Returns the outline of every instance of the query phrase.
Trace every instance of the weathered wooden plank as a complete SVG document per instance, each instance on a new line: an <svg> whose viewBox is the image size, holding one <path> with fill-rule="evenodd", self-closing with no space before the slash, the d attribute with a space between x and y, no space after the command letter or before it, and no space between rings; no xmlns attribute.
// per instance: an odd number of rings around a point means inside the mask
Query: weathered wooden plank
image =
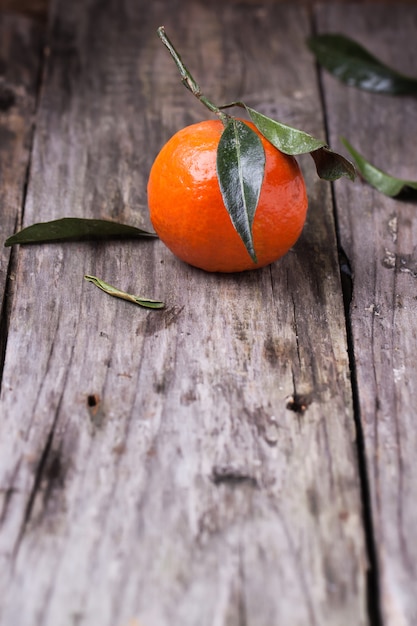
<svg viewBox="0 0 417 626"><path fill-rule="evenodd" d="M20 249L16 297L7 350L0 408L0 483L5 496L1 524L1 624L83 625L146 624L286 626L366 624L364 548L348 361L329 185L316 179L309 159L304 162L310 197L309 220L301 240L286 258L269 268L236 276L209 275L178 262L159 242L61 245ZM156 27L163 23L207 93L217 102L239 98L316 134L323 134L323 122L312 60L303 43L310 27L306 12L295 6L246 6L197 2L167 3L56 1L52 9L50 53L40 109L24 223L68 215L111 217L146 227L146 178L156 151L174 131L206 114L181 85L171 60L155 35ZM166 300L166 311L147 312L107 297L81 278L90 272L129 290ZM311 402L303 414L290 410L287 398L295 394L308 397Z"/></svg>
<svg viewBox="0 0 417 626"><path fill-rule="evenodd" d="M417 447L417 432L415 426L415 400L417 396L416 361L416 238L417 220L415 203L386 198L359 181L355 185L337 184L335 188L341 241L350 261L354 276L351 315L361 413L372 498L372 513L379 570L384 622L387 626L415 624L417 620L417 548L414 539L417 509L417 483L414 470ZM340 134L345 134L356 147L376 165L401 177L416 179L416 155L414 137L417 131L416 99L378 96L345 87L329 76L323 76L331 140L334 144ZM392 6L351 8L323 7L318 13L319 30L325 32L341 32L355 38L387 63L405 73L416 74L417 54L415 42L417 7Z"/></svg>
<svg viewBox="0 0 417 626"><path fill-rule="evenodd" d="M10 269L10 251L2 247L6 237L20 225L26 174L28 166L39 69L41 38L41 28L25 18L19 18L0 13L0 373L2 369L7 328L6 286L8 273ZM11 283L7 288L11 291Z"/></svg>
<svg viewBox="0 0 417 626"><path fill-rule="evenodd" d="M23 14L31 18L34 18L42 22L46 21L48 5L48 0L0 0L0 12L10 12Z"/></svg>

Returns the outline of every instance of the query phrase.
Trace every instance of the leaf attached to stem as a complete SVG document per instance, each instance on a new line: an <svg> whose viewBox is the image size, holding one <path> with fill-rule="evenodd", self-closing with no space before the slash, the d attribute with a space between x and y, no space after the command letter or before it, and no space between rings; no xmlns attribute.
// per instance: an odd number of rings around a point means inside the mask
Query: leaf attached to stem
<svg viewBox="0 0 417 626"><path fill-rule="evenodd" d="M252 226L263 180L265 164L265 155L261 140L258 136L248 125L241 121L233 118L229 122L224 130L219 143L217 153L217 170L220 187L224 202L233 224L253 261L257 262L253 241Z"/></svg>
<svg viewBox="0 0 417 626"><path fill-rule="evenodd" d="M301 154L310 153L315 163L318 176L325 180L334 181L344 176L351 180L355 179L355 169L352 163L344 157L330 149L328 145L323 141L314 137L306 132L279 122L253 109L242 102L233 102L220 108L226 108L237 106L244 108L247 112L251 120L264 137L279 150L287 155L296 156Z"/></svg>

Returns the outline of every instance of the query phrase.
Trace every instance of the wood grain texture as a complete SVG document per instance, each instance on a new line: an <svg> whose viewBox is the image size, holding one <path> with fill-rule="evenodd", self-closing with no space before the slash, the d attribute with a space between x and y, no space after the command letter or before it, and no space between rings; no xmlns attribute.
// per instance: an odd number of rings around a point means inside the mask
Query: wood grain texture
<svg viewBox="0 0 417 626"><path fill-rule="evenodd" d="M34 18L42 22L46 21L47 17L48 4L48 0L0 0L0 12L6 12L22 14L27 16L30 18Z"/></svg>
<svg viewBox="0 0 417 626"><path fill-rule="evenodd" d="M119 626L207 626L338 626L367 624L365 594L365 556L346 339L329 184L317 180L310 159L303 160L310 197L309 219L301 240L281 262L257 272L226 276L206 274L178 262L159 242L36 246L19 249L16 296L9 335L0 408L0 482L3 498L0 541L0 624ZM57 1L52 6L50 51L43 85L25 213L25 224L69 215L118 219L140 226L149 226L146 205L146 177L158 149L177 129L206 115L181 84L172 61L155 34L162 23L208 95L219 103L241 98L253 106L321 136L323 123L313 62L303 43L310 27L305 11L295 6L241 6L200 2L140 3ZM81 278L88 272L129 291L165 300L166 310L149 312L107 297ZM294 412L301 397L308 410Z"/></svg>
<svg viewBox="0 0 417 626"><path fill-rule="evenodd" d="M7 278L12 274L11 251L3 246L4 242L21 224L24 193L29 160L40 64L42 30L25 18L8 16L0 14L0 319L0 373L2 370L7 326L8 308L6 301L6 286L11 300L12 282L7 283Z"/></svg>
<svg viewBox="0 0 417 626"><path fill-rule="evenodd" d="M0 0L0 10L21 13L34 17L46 22L49 3L49 0ZM295 4L307 6L312 6L316 4L315 0L292 0ZM259 4L258 0L228 0L229 3L233 2L236 3ZM385 0L357 0L358 3L383 3ZM281 3L287 0L263 0L263 4L270 3ZM402 0L402 4L416 4L417 0ZM352 0L335 0L340 3L348 3ZM334 0L327 0L328 3L336 1ZM217 0L218 4L223 0Z"/></svg>
<svg viewBox="0 0 417 626"><path fill-rule="evenodd" d="M417 516L417 485L415 465L417 446L417 431L415 425L415 400L417 396L416 357L417 317L416 249L417 233L416 203L386 198L359 180L354 186L338 182L335 187L341 242L350 261L354 276L351 315L361 418L364 433L372 500L372 512L378 561L384 622L386 626L409 625L417 623L417 547L414 539ZM323 76L331 141L336 144L338 135L344 134L358 150L377 166L400 177L416 179L416 155L414 137L417 131L416 99L385 97L347 88L328 75ZM405 73L416 76L417 52L415 37L417 22L417 8L396 6L383 8L367 7L357 13L354 7L340 11L335 7L326 7L318 12L318 25L321 32L341 32L356 39L388 64Z"/></svg>

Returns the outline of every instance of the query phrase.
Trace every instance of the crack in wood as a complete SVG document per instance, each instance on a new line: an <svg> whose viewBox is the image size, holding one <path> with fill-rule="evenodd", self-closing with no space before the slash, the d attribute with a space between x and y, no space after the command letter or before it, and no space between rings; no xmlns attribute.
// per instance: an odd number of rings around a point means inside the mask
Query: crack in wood
<svg viewBox="0 0 417 626"><path fill-rule="evenodd" d="M13 494L20 492L17 488L9 487L4 489L0 489L0 494L4 495L3 496L3 504L2 509L0 515L0 527L2 526L7 516L7 512L9 507L10 502L12 498Z"/></svg>
<svg viewBox="0 0 417 626"><path fill-rule="evenodd" d="M40 489L41 484L48 457L51 450L52 442L57 420L57 416L56 415L44 447L41 453L37 467L34 473L34 479L33 484L26 506L21 526L13 551L13 559L16 560L20 545L29 523L32 516L35 500Z"/></svg>
<svg viewBox="0 0 417 626"><path fill-rule="evenodd" d="M345 316L349 315L353 294L353 274L350 261L345 251L341 246L338 252L341 283L344 307L345 312Z"/></svg>
<svg viewBox="0 0 417 626"><path fill-rule="evenodd" d="M0 393L2 388L4 365L10 318L10 296L9 292L10 276L10 271L8 268L7 272L7 276L4 294L2 306L0 312ZM9 261L9 269L12 263L13 254L11 254Z"/></svg>
<svg viewBox="0 0 417 626"><path fill-rule="evenodd" d="M64 392L66 379L70 370L74 352L74 346L72 346L71 353L65 378L63 384L61 393L45 444L39 457L39 461L35 470L33 483L24 512L21 526L12 551L13 558L13 562L16 562L17 555L22 541L32 516L36 499L41 490L43 478L46 478L46 487L44 493L44 505L45 505L53 489L52 483L58 484L62 487L64 482L63 478L64 476L63 467L60 460L57 456L59 453L53 450L52 445L57 425ZM48 370L53 349L51 348L48 358ZM59 320L57 327L59 329Z"/></svg>
<svg viewBox="0 0 417 626"><path fill-rule="evenodd" d="M298 361L298 362L301 368L302 365L300 351L300 347L298 331L297 316L296 308L296 304L293 297L292 296L293 311L294 329L296 346Z"/></svg>
<svg viewBox="0 0 417 626"><path fill-rule="evenodd" d="M245 599L245 573L243 555L244 548L244 544L239 544L238 559L239 557L238 568L239 585L238 588L238 610L239 626L247 626L248 622L247 617L247 611Z"/></svg>
<svg viewBox="0 0 417 626"><path fill-rule="evenodd" d="M367 571L366 578L367 609L370 626L382 626L381 599L379 577L379 567L377 559L375 530L372 517L370 485L368 462L366 455L364 434L360 409L359 392L355 356L355 350L353 338L351 308L354 291L354 272L348 256L341 245L335 197L333 193L333 199L341 282L345 319L349 365L351 383L353 410L353 415L356 433L356 446L362 506L362 513L367 557L369 566ZM372 309L372 336L374 325L375 313ZM379 400L376 396L375 403L379 405ZM376 405L375 414L379 411ZM374 377L376 381L376 374L374 368ZM373 336L371 344L374 345Z"/></svg>
<svg viewBox="0 0 417 626"><path fill-rule="evenodd" d="M292 555L294 566L298 573L298 578L301 590L305 600L306 608L309 618L309 626L317 626L317 622L315 614L314 604L312 600L312 592L307 582L303 566L290 529L287 524L285 519L278 507L274 507L286 537L288 547Z"/></svg>
<svg viewBox="0 0 417 626"><path fill-rule="evenodd" d="M211 479L215 485L226 484L231 486L235 486L243 484L246 484L254 488L258 487L258 483L257 479L245 470L231 465L217 465L212 468Z"/></svg>

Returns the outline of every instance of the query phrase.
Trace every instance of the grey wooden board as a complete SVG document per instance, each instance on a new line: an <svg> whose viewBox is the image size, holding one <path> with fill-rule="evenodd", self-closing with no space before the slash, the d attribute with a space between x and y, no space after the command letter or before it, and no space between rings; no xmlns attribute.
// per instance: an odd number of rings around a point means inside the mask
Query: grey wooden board
<svg viewBox="0 0 417 626"><path fill-rule="evenodd" d="M28 19L0 13L0 209L1 213L0 226L0 314L2 318L0 326L0 372L2 367L8 312L6 297L6 289L11 292L14 281L7 282L8 275L13 279L11 251L3 246L5 239L18 228L21 222L25 183L30 154L33 120L40 63L42 29Z"/></svg>
<svg viewBox="0 0 417 626"><path fill-rule="evenodd" d="M335 187L341 242L353 269L352 329L359 391L360 412L364 434L372 501L372 513L379 570L383 616L385 626L417 624L417 543L415 539L417 514L417 477L415 467L417 448L417 431L415 421L415 405L417 394L417 362L416 358L417 312L416 254L417 224L416 203L386 198L359 181L352 186L339 181ZM417 105L415 99L378 96L344 86L328 75L323 77L331 142L337 147L338 136L342 134L375 165L400 177L417 180L417 162L414 138L417 132ZM356 7L322 7L316 15L320 32L341 32L355 39L388 64L402 72L417 76L417 7L394 6L365 6L358 12Z"/></svg>
<svg viewBox="0 0 417 626"><path fill-rule="evenodd" d="M280 263L256 272L227 276L206 274L178 262L159 241L39 246L18 249L17 279L0 399L0 482L3 501L0 540L0 624L115 626L218 625L285 626L367 624L365 583L366 565L346 338L329 184L317 179L310 158L303 160L310 199L308 223L298 244ZM172 61L155 34L156 27L163 24L209 96L217 102L241 99L317 135L323 135L323 121L313 61L303 42L309 31L308 13L296 6L252 6L199 2L165 3L56 1L50 12L51 41L42 88L25 213L25 225L68 215L117 219L147 227L146 180L154 156L170 135L186 124L205 117L205 111L181 85ZM131 292L165 300L166 310L148 312L107 296L82 279L85 273L92 273ZM295 393L307 395L312 401L304 415L287 409L288 397Z"/></svg>

